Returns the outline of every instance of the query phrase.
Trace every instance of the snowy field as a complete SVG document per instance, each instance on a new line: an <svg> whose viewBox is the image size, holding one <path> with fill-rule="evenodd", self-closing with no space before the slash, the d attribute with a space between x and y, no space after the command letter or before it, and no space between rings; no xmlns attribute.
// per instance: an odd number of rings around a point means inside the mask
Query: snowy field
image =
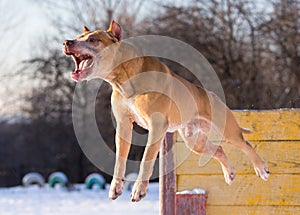
<svg viewBox="0 0 300 215"><path fill-rule="evenodd" d="M130 200L130 191L123 191L123 194L117 200L111 201L108 200L108 192L109 188L107 185L106 190L86 190L83 185L76 185L74 191L67 191L66 189L57 187L54 189L48 187L40 188L37 186L33 186L25 188L20 186L11 188L0 188L0 214L3 215L137 215L135 214L144 215L155 215L159 214L159 204L158 183L151 183L149 186L148 194L143 200L137 203L132 203Z"/></svg>

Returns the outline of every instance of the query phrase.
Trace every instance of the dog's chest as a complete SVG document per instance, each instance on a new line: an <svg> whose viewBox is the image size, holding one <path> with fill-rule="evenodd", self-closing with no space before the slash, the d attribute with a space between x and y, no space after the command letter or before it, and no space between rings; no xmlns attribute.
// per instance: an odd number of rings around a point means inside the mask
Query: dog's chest
<svg viewBox="0 0 300 215"><path fill-rule="evenodd" d="M128 108L131 113L133 119L137 124L145 129L148 129L148 125L146 121L139 110L134 103L135 102L129 99L124 100L123 102Z"/></svg>

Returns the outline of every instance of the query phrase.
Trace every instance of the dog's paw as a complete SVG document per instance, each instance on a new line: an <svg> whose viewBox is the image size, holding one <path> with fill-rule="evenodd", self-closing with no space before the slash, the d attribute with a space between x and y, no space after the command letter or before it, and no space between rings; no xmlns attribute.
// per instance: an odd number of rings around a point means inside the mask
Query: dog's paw
<svg viewBox="0 0 300 215"><path fill-rule="evenodd" d="M223 170L225 181L228 185L231 185L232 184L234 179L235 179L236 175L235 171L233 166L232 166L227 169L224 168Z"/></svg>
<svg viewBox="0 0 300 215"><path fill-rule="evenodd" d="M131 194L131 201L133 202L137 202L141 200L142 198L146 196L148 186L149 182L150 181L136 181L133 187Z"/></svg>
<svg viewBox="0 0 300 215"><path fill-rule="evenodd" d="M266 181L269 177L270 176L270 172L269 168L266 163L264 163L260 166L255 166L254 169L257 175L258 176L262 179Z"/></svg>
<svg viewBox="0 0 300 215"><path fill-rule="evenodd" d="M123 184L124 180L120 179L113 178L113 180L112 180L109 192L109 200L114 200L119 197L122 193Z"/></svg>

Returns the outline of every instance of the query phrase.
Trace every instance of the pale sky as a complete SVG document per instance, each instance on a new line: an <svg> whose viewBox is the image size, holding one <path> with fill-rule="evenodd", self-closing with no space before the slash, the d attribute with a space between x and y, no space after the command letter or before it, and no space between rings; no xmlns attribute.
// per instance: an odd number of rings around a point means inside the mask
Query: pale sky
<svg viewBox="0 0 300 215"><path fill-rule="evenodd" d="M19 111L18 104L20 100L18 97L26 95L29 91L31 83L26 83L18 78L14 78L13 73L20 68L20 61L28 59L34 55L34 44L39 43L46 31L51 31L47 27L49 24L43 7L39 5L38 1L30 0L0 0L0 31L1 35L0 46L1 50L0 55L0 73L2 82L0 85L0 114L11 114ZM8 30L3 30L8 27Z"/></svg>
<svg viewBox="0 0 300 215"><path fill-rule="evenodd" d="M4 2L4 6L7 8L0 8L1 16L0 14L0 19L2 19L6 22L2 24L2 20L1 20L0 31L3 25L5 27L11 23L7 22L11 19L13 23L12 29L5 33L5 40L0 42L1 48L8 50L9 56L8 60L11 64L12 60L14 62L16 58L25 58L29 56L28 50L31 46L32 43L43 35L44 32L47 31L47 18L43 10L45 10L36 3L38 1L28 0L10 0L12 1L4 0L0 0L0 2ZM12 16L14 17L6 21L6 17L10 17ZM12 44L10 43L6 43L5 41L11 41L13 40ZM0 7L2 7L3 3L0 3Z"/></svg>

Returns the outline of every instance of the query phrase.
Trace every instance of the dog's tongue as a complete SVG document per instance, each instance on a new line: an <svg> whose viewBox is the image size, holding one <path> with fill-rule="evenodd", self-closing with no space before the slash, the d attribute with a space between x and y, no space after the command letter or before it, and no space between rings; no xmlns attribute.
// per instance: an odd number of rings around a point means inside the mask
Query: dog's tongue
<svg viewBox="0 0 300 215"><path fill-rule="evenodd" d="M81 61L80 62L78 66L79 67L75 69L75 70L71 75L72 79L76 81L79 81L80 77L82 74L84 70L85 69L91 66L93 62L92 58L88 58L86 59L85 59Z"/></svg>
<svg viewBox="0 0 300 215"><path fill-rule="evenodd" d="M78 81L79 81L80 76L82 72L82 70L80 69L76 69L71 75L72 79L77 82Z"/></svg>

